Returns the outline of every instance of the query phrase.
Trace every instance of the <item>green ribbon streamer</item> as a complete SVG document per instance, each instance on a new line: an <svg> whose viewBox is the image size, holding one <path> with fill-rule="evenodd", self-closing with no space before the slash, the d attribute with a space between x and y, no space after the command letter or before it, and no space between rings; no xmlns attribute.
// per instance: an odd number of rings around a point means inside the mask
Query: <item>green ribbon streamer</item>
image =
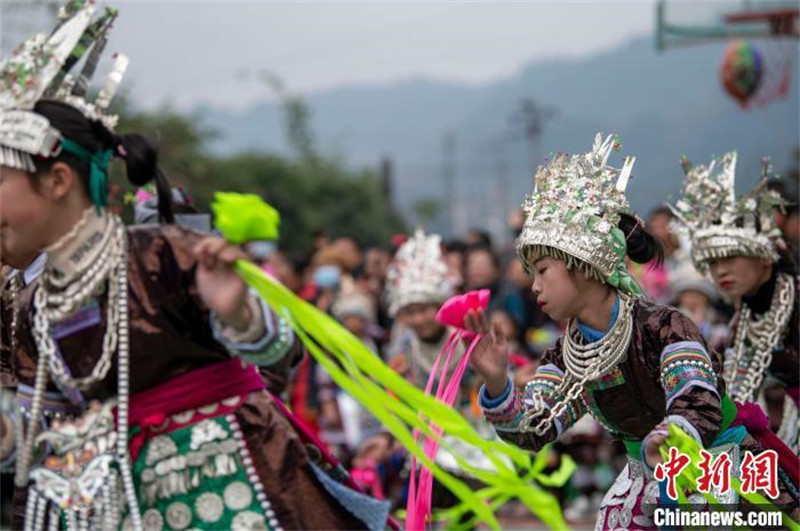
<svg viewBox="0 0 800 531"><path fill-rule="evenodd" d="M109 149L92 153L74 141L68 139L61 140L62 149L82 159L90 165L90 171L89 188L91 200L99 214L101 207L108 207L108 193L107 189L108 171L110 160L113 154L113 150Z"/></svg>
<svg viewBox="0 0 800 531"><path fill-rule="evenodd" d="M547 450L543 449L533 462L530 453L500 441L490 441L478 434L470 423L457 412L411 384L389 367L340 324L323 312L302 300L280 283L266 275L252 263L239 260L234 267L247 284L267 303L274 312L288 322L309 352L331 376L340 387L354 397L390 431L422 465L430 469L437 480L460 499L461 503L446 512L452 518L450 529L463 528L455 523L464 515L471 514L470 522L484 522L494 529L501 529L494 515L495 510L510 499L518 498L549 527L555 529L568 529L556 498L544 489L542 485L553 486L564 483L574 469L574 463L566 459L557 473L546 476L542 474ZM217 195L214 211L223 221L218 227L228 241L239 242L254 239L253 235L264 230L263 221L271 216L261 207L256 208L255 196ZM439 442L442 449L450 451L462 469L487 486L475 491L425 456L420 443L414 441L414 430ZM480 449L493 463L495 471L478 470L459 456L448 442L431 430L430 421L443 429L444 433Z"/></svg>
<svg viewBox="0 0 800 531"><path fill-rule="evenodd" d="M733 400L726 394L721 401L722 421L716 436L715 440L724 432L728 429L735 419L737 415L737 408ZM642 440L621 439L626 448L628 455L635 459L640 460L642 456L641 451Z"/></svg>
<svg viewBox="0 0 800 531"><path fill-rule="evenodd" d="M240 261L235 264L235 269L275 312L289 322L308 350L329 373L336 383L360 402L425 466L431 469L435 478L463 502L453 509L451 515L473 513L475 521L483 521L495 530L501 527L493 514L497 507L509 499L518 498L547 525L554 529L567 529L557 499L537 484L542 462L531 463L530 454L503 442L486 440L457 412L407 382L333 319L295 295L249 262ZM484 484L488 487L475 493L461 481L428 459L413 438L413 429L436 439L444 449L452 449L447 441L433 433L429 425L431 419L448 434L482 450L496 467L495 471L478 470L451 451L461 467ZM507 457L521 469L530 472L521 477L516 468L499 459L501 455ZM558 482L556 477L545 479L544 483Z"/></svg>

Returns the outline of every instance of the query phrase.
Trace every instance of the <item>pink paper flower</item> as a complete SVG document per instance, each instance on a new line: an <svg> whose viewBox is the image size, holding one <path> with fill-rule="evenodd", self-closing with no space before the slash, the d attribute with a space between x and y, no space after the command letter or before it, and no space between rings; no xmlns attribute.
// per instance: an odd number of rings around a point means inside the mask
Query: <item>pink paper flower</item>
<svg viewBox="0 0 800 531"><path fill-rule="evenodd" d="M151 198L156 197L156 195L149 191L143 188L139 188L135 195L135 199L137 203L142 203L146 201Z"/></svg>
<svg viewBox="0 0 800 531"><path fill-rule="evenodd" d="M447 300L440 309L437 315L437 320L442 324L446 326L451 326L465 331L464 318L470 310L475 311L481 309L485 311L488 305L490 297L490 292L487 288L482 290L469 292L462 295L454 296Z"/></svg>

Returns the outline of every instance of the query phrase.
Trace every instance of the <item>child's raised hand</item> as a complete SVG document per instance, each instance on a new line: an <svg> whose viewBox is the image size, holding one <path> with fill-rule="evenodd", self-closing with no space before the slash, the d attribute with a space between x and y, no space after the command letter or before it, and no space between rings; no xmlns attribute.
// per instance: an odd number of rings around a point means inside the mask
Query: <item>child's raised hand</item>
<svg viewBox="0 0 800 531"><path fill-rule="evenodd" d="M483 336L471 355L470 364L475 372L484 379L488 394L492 397L499 396L506 389L509 359L509 348L508 343L497 324L490 326L483 310L469 310L464 319L465 328L469 331Z"/></svg>

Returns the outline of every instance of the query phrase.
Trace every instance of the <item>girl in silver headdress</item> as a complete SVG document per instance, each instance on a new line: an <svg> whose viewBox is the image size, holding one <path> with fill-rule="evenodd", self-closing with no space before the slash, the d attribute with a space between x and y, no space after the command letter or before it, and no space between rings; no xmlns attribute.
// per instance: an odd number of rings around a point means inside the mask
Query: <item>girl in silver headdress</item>
<svg viewBox="0 0 800 531"><path fill-rule="evenodd" d="M686 174L683 197L674 208L678 220L691 239L693 263L699 271L710 274L719 290L736 305L731 346L726 350L724 375L730 396L741 401L758 399L762 393L772 429L798 454L798 404L800 400L800 318L796 261L788 251L777 226L777 216L784 202L777 191L769 187L770 168L768 159L764 159L759 182L748 195L737 199L734 188L737 156L732 152L703 165L693 166L684 160L683 165Z"/></svg>
<svg viewBox="0 0 800 531"><path fill-rule="evenodd" d="M634 161L628 158L620 171L606 165L617 140L598 135L591 152L573 156L559 154L537 173L536 188L527 205L527 221L517 243L521 260L535 277L533 289L543 310L555 319L568 321L566 334L544 357L543 362L524 391L515 391L508 377L508 348L496 331L490 330L481 312L468 317L470 329L487 334L473 355L472 366L485 380L480 399L484 412L501 438L535 452L557 438L586 413L591 414L627 448L628 463L601 503L596 529L653 529L655 508L670 501L653 474L661 459L659 448L666 438L669 425L676 425L713 454L728 452L736 468L745 450L758 454L767 448L743 426L737 426L737 407L726 394L720 357L708 348L696 325L679 310L643 299L641 290L628 273L626 259L644 263L659 256L657 243L630 212L624 193ZM797 515L797 458L783 445L778 497L773 501L783 510ZM735 491L717 497L723 503L737 503ZM705 504L703 495L691 494L692 503Z"/></svg>

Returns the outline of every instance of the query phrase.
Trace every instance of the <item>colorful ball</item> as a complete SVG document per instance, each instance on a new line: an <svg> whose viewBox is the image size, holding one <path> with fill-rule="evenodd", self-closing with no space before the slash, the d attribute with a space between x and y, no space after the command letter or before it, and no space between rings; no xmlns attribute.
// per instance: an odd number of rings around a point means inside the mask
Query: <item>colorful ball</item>
<svg viewBox="0 0 800 531"><path fill-rule="evenodd" d="M735 41L727 46L721 67L721 80L727 92L732 96L743 106L747 106L748 100L756 93L763 76L763 57L761 51L752 43L745 41Z"/></svg>

